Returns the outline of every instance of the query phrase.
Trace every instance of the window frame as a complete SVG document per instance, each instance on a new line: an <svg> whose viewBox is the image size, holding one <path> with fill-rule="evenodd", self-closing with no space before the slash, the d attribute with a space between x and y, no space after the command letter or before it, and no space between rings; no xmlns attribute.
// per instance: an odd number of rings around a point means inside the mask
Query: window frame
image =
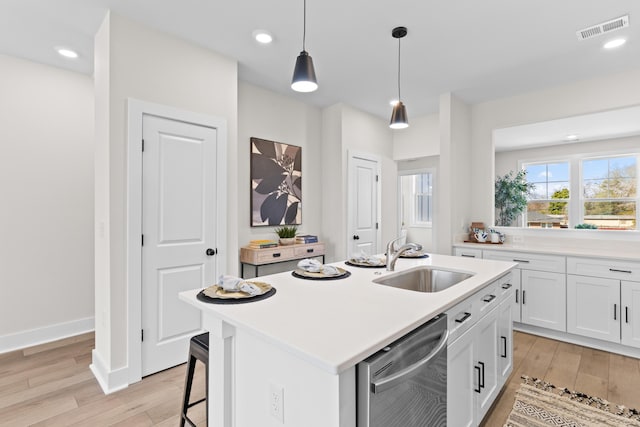
<svg viewBox="0 0 640 427"><path fill-rule="evenodd" d="M585 199L583 191L583 178L582 161L587 160L603 158L625 157L636 156L636 187L640 182L640 151L618 150L609 151L584 153L560 156L545 156L523 159L518 159L517 164L519 169L524 169L525 165L536 164L545 164L567 162L569 163L569 192L568 207L569 213L568 217L569 229L574 229L577 224L584 223L584 205ZM636 193L636 197L631 199L636 202L636 228L633 230L608 230L604 229L598 231L610 231L616 233L627 232L636 233L640 232L640 192L637 188ZM528 229L538 229L536 228L527 227L527 216L526 211L522 215L522 227ZM622 200L620 199L610 199L613 200Z"/></svg>

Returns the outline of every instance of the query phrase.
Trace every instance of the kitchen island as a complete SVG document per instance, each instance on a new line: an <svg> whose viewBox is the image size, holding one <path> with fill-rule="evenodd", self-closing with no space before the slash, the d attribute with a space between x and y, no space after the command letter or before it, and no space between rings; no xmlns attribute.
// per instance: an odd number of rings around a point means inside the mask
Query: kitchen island
<svg viewBox="0 0 640 427"><path fill-rule="evenodd" d="M319 281L300 279L292 276L290 272L264 276L259 279L278 289L275 295L265 300L237 305L216 305L197 301L197 290L180 293L180 299L202 310L204 329L210 332L209 393L209 424L216 427L295 426L315 427L356 427L356 398L355 368L357 363L506 274L515 264L506 262L480 260L440 255L433 255L425 259L398 259L396 272L418 266L429 266L474 274L471 278L438 293L421 293L375 284L371 280L394 273L381 268L360 268L338 263L331 264L351 271L350 277L341 280ZM282 422L271 406L273 396L282 398Z"/></svg>

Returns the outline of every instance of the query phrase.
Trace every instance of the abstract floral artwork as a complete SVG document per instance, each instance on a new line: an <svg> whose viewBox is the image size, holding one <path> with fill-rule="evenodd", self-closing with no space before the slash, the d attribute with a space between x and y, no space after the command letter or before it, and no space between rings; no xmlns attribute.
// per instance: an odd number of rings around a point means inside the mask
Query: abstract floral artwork
<svg viewBox="0 0 640 427"><path fill-rule="evenodd" d="M251 161L250 165L251 181L251 226L272 226L290 224L301 224L302 195L301 190L301 147L251 137Z"/></svg>

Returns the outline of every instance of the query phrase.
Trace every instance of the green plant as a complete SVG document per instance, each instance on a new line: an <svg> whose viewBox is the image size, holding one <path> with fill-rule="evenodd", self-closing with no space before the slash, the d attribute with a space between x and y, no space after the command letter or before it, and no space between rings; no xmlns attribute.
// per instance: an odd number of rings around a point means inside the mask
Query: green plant
<svg viewBox="0 0 640 427"><path fill-rule="evenodd" d="M277 228L274 230L277 235L281 238L293 238L296 236L297 232L297 226L284 226Z"/></svg>
<svg viewBox="0 0 640 427"><path fill-rule="evenodd" d="M579 224L575 225L575 229L598 229L598 227L596 225L587 223L581 223L583 224Z"/></svg>
<svg viewBox="0 0 640 427"><path fill-rule="evenodd" d="M495 207L498 211L497 217L495 223L496 226L507 226L511 225L518 215L526 209L527 205L527 197L535 187L535 185L526 181L526 170L521 170L516 173L512 171L501 177L497 177L495 184Z"/></svg>

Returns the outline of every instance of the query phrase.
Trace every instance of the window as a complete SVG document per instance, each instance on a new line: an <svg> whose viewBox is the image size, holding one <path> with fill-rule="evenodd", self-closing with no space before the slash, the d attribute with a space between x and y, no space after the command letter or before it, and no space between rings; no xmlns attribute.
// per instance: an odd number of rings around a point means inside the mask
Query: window
<svg viewBox="0 0 640 427"><path fill-rule="evenodd" d="M527 210L524 216L526 226L532 228L594 228L608 230L637 230L639 195L637 189L639 170L639 154L626 154L617 156L597 157L581 155L566 159L560 159L544 162L529 162L520 164L527 172L527 182L534 184L534 188L528 197Z"/></svg>
<svg viewBox="0 0 640 427"><path fill-rule="evenodd" d="M427 227L431 226L433 211L433 174L429 172L421 172L400 176L400 182L401 205L402 209L401 214L402 226L410 226Z"/></svg>
<svg viewBox="0 0 640 427"><path fill-rule="evenodd" d="M535 163L523 165L527 173L527 182L534 184L534 189L528 198L526 218L527 227L538 228L567 228L569 221L569 198L570 194L569 177L569 161L564 162L544 163Z"/></svg>
<svg viewBox="0 0 640 427"><path fill-rule="evenodd" d="M599 229L636 230L637 208L637 156L625 156L623 157L614 157L586 159L582 162L583 223L595 226Z"/></svg>
<svg viewBox="0 0 640 427"><path fill-rule="evenodd" d="M419 224L427 224L432 222L432 174L428 173L414 175L415 184L414 219L414 223Z"/></svg>

